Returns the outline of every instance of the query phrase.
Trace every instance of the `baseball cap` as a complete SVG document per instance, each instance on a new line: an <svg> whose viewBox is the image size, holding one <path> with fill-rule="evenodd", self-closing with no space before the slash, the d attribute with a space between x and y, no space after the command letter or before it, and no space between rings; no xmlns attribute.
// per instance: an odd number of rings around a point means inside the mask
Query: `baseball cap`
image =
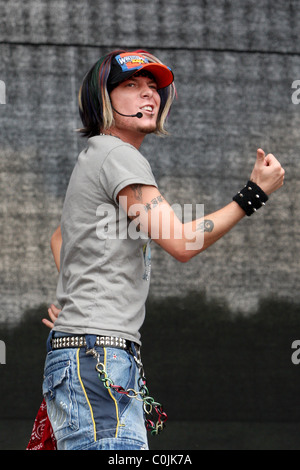
<svg viewBox="0 0 300 470"><path fill-rule="evenodd" d="M140 52L132 51L134 52L127 52L116 55L111 62L111 70L108 79L109 86L115 85L130 78L134 74L143 70L151 73L155 80L159 89L167 87L173 82L174 78L173 74L170 68L163 64L150 62L147 57L143 56Z"/></svg>

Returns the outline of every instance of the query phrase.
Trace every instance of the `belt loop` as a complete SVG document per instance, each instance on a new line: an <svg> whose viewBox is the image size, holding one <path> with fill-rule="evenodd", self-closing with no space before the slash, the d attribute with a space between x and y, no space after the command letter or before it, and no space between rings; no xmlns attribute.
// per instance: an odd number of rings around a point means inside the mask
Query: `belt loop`
<svg viewBox="0 0 300 470"><path fill-rule="evenodd" d="M137 356L137 352L136 350L135 343L133 342L131 342L130 345L131 350L133 354L133 356Z"/></svg>
<svg viewBox="0 0 300 470"><path fill-rule="evenodd" d="M52 344L51 344L54 333L54 332L55 331L51 330L48 336L46 344L47 352L47 353L51 351L52 349Z"/></svg>
<svg viewBox="0 0 300 470"><path fill-rule="evenodd" d="M133 342L131 342L130 345L130 350L132 354L135 359L135 360L139 367L142 366L141 357L141 349L140 345L137 344Z"/></svg>
<svg viewBox="0 0 300 470"><path fill-rule="evenodd" d="M96 343L97 335L95 335L87 334L86 336L85 334L86 344L86 348L88 349L93 349Z"/></svg>

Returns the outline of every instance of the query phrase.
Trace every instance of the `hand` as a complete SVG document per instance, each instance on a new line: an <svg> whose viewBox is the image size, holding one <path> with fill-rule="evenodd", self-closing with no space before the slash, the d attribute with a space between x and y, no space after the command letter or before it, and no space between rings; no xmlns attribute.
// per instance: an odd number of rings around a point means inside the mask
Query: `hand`
<svg viewBox="0 0 300 470"><path fill-rule="evenodd" d="M56 320L61 310L56 307L55 305L51 304L49 308L48 307L48 312L49 316L52 321L50 321L47 319L42 319L42 321L45 325L51 329L53 328L55 320Z"/></svg>
<svg viewBox="0 0 300 470"><path fill-rule="evenodd" d="M255 183L268 195L269 195L281 187L283 184L285 172L281 165L274 155L269 154L265 157L265 152L261 149L257 149L257 158L250 179Z"/></svg>

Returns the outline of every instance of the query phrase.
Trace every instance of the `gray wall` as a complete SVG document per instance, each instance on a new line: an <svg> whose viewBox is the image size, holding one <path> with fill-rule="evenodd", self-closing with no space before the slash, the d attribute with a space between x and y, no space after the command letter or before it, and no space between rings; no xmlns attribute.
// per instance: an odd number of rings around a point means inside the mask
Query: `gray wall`
<svg viewBox="0 0 300 470"><path fill-rule="evenodd" d="M0 228L1 252L1 293L2 305L0 321L14 321L20 319L25 308L54 300L57 276L49 249L50 235L58 224L66 185L79 150L85 143L72 131L79 125L76 96L83 75L99 56L116 47L140 47L150 49L174 69L178 94L170 119L169 128L172 135L166 139L148 138L143 145L143 151L151 163L161 189L171 203L204 203L206 212L214 211L227 203L248 178L259 146L279 157L287 172L285 189L273 197L266 208L250 220L244 220L233 232L203 255L182 266L157 249L153 249L154 255L151 296L157 297L185 293L188 289L205 290L208 296L222 298L233 310L254 311L261 296L276 295L299 301L298 279L299 161L298 157L300 108L292 103L292 82L300 77L297 35L300 12L299 2L272 1L225 1L145 2L105 1L97 2L33 1L27 2L1 2L0 36L1 46L0 79L6 83L6 105L1 105L1 210L3 221Z"/></svg>
<svg viewBox="0 0 300 470"><path fill-rule="evenodd" d="M258 146L277 155L286 170L285 188L272 196L266 207L251 218L243 220L233 231L204 253L183 266L153 245L153 269L150 298L154 301L177 297L184 299L193 291L204 293L208 301L228 309L230 313L254 314L265 299L278 299L297 306L300 302L299 281L299 255L300 107L292 103L292 82L300 78L300 45L299 40L300 2L281 0L244 1L206 0L133 1L115 0L70 2L38 0L1 2L0 22L0 79L6 83L6 104L0 105L0 198L2 222L0 226L0 322L3 326L19 324L26 311L54 301L57 275L49 247L50 236L58 224L68 180L79 151L86 143L73 132L79 125L76 98L82 77L99 56L116 48L145 48L157 55L174 70L178 95L169 120L170 137L162 139L149 135L141 150L149 160L162 192L170 203L204 203L206 214L225 205L249 178ZM176 337L176 324L169 333Z"/></svg>

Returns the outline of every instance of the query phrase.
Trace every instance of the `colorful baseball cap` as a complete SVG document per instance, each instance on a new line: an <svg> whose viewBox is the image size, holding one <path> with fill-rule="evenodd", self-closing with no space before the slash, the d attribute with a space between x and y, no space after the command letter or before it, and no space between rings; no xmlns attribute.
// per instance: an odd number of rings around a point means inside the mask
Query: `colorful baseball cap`
<svg viewBox="0 0 300 470"><path fill-rule="evenodd" d="M115 85L128 79L134 74L143 70L150 72L153 76L157 84L159 89L167 87L173 82L174 78L173 74L170 68L163 64L150 62L147 57L143 56L139 51L134 51L132 52L126 52L115 56L111 63L111 69L108 80L109 86Z"/></svg>

